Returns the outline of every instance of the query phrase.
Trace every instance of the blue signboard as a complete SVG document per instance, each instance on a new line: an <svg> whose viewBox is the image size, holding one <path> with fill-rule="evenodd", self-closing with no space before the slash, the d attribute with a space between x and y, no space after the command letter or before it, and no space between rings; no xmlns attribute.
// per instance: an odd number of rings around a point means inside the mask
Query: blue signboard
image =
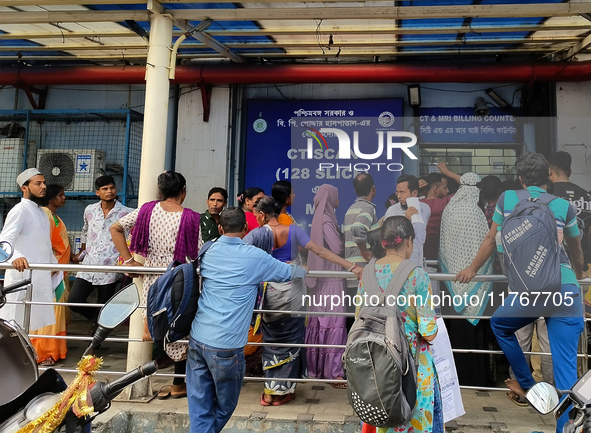
<svg viewBox="0 0 591 433"><path fill-rule="evenodd" d="M465 108L419 108L419 127L417 131L420 143L457 143L476 144L481 143L485 144L494 143L514 143L522 141L521 129L515 116L494 107L490 108L490 114L485 116L478 116L474 114L474 108L469 107Z"/></svg>
<svg viewBox="0 0 591 433"><path fill-rule="evenodd" d="M414 134L403 133L403 98L387 99L345 100L248 100L247 127L245 154L245 187L260 187L270 194L273 183L279 180L289 180L296 195L291 211L298 224L308 231L313 215L313 199L318 186L328 183L338 188L340 205L337 211L338 221L342 223L346 211L356 198L353 186L353 179L358 172L367 172L371 174L376 185L377 195L375 199L378 218L385 213L384 203L390 194L395 192L397 179L402 169L402 151L413 156L418 153L413 141Z"/></svg>

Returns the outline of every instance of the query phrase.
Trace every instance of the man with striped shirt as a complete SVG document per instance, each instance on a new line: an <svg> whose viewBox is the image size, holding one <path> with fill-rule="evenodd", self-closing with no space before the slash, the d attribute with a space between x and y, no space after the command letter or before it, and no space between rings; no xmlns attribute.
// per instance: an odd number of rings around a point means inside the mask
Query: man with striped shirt
<svg viewBox="0 0 591 433"><path fill-rule="evenodd" d="M353 184L357 197L355 201L349 208L346 213L344 220L345 248L345 258L351 262L364 267L372 257L372 253L369 251L367 243L367 232L376 227L378 222L375 209L375 205L372 201L376 194L376 191L373 179L370 174L364 172L357 175L354 179ZM352 280L348 280L348 287L357 289L357 281Z"/></svg>
<svg viewBox="0 0 591 433"><path fill-rule="evenodd" d="M558 389L570 389L577 379L577 348L579 336L583 330L583 307L580 295L580 286L576 279L584 279L583 258L575 211L568 201L561 198L555 198L547 204L555 217L559 240L564 240L570 253L570 261L562 247L560 255L562 283L561 290L556 292L511 292L503 301L491 318L491 327L501 348L513 370L516 380L504 381L510 390L521 396L536 383L515 334L520 329L541 317L545 317L552 354L554 380ZM454 280L467 284L495 250L495 235L519 201L516 192L510 190L501 194L497 203L492 225L471 265L458 273ZM535 153L525 153L517 159L515 166L520 182L533 198L537 198L546 192L550 166L542 155ZM568 418L568 411L557 420L557 433L561 433ZM543 297L550 298L552 294L552 299L548 301Z"/></svg>

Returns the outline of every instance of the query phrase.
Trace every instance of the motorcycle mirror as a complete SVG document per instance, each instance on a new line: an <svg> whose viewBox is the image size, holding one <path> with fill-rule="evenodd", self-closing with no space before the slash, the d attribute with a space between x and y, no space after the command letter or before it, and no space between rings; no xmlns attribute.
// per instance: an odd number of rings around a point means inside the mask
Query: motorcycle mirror
<svg viewBox="0 0 591 433"><path fill-rule="evenodd" d="M111 332L131 315L137 309L140 301L137 286L132 283L121 290L112 297L102 308L99 313L97 323L98 326L90 346L85 351L84 355L88 354L105 340Z"/></svg>
<svg viewBox="0 0 591 433"><path fill-rule="evenodd" d="M114 295L103 307L99 313L97 324L105 328L112 329L118 326L134 312L139 305L139 298L137 286L133 283L132 283Z"/></svg>
<svg viewBox="0 0 591 433"><path fill-rule="evenodd" d="M553 411L559 405L559 396L554 386L546 382L540 382L530 388L526 394L527 401L539 412L544 415Z"/></svg>
<svg viewBox="0 0 591 433"><path fill-rule="evenodd" d="M0 241L0 262L5 262L9 260L12 257L13 253L13 247L9 242L5 241Z"/></svg>

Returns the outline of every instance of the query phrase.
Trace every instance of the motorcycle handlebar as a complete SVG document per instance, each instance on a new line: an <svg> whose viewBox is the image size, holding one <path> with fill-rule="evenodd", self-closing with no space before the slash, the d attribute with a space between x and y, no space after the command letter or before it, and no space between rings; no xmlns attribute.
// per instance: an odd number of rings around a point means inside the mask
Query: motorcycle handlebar
<svg viewBox="0 0 591 433"><path fill-rule="evenodd" d="M156 372L158 368L156 361L151 361L135 369L115 380L107 384L104 393L105 398L111 400L117 396L124 388L142 378L150 375Z"/></svg>
<svg viewBox="0 0 591 433"><path fill-rule="evenodd" d="M5 286L1 288L1 294L4 295L8 294L15 290L19 288L30 284L31 282L31 278L27 278L25 279L15 283L8 286Z"/></svg>
<svg viewBox="0 0 591 433"><path fill-rule="evenodd" d="M143 378L156 372L158 368L156 361L151 361L131 371L117 379L109 383L105 382L98 382L91 390L91 398L93 402L95 412L101 413L110 407L110 402L121 393L124 388Z"/></svg>

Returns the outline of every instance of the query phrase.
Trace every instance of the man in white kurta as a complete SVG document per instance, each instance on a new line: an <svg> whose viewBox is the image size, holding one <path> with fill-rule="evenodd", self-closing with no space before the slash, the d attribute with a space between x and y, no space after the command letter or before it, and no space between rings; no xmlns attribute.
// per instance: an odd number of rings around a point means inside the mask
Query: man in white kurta
<svg viewBox="0 0 591 433"><path fill-rule="evenodd" d="M0 235L0 241L7 241L13 246L14 252L12 257L9 261L15 269L8 269L5 274L4 285L10 285L31 276L32 280L32 301L47 302L54 302L54 290L51 278L51 271L29 270L29 263L57 263L52 251L49 220L39 204L45 195L46 189L44 176L36 169L32 168L26 170L17 177L17 183L20 187L23 194L22 201L12 208L8 214ZM55 323L54 307L50 305L32 305L30 316L30 332ZM23 304L7 304L0 311L0 317L14 320L23 327L25 309ZM22 291L7 295L7 301L25 301L26 291Z"/></svg>

